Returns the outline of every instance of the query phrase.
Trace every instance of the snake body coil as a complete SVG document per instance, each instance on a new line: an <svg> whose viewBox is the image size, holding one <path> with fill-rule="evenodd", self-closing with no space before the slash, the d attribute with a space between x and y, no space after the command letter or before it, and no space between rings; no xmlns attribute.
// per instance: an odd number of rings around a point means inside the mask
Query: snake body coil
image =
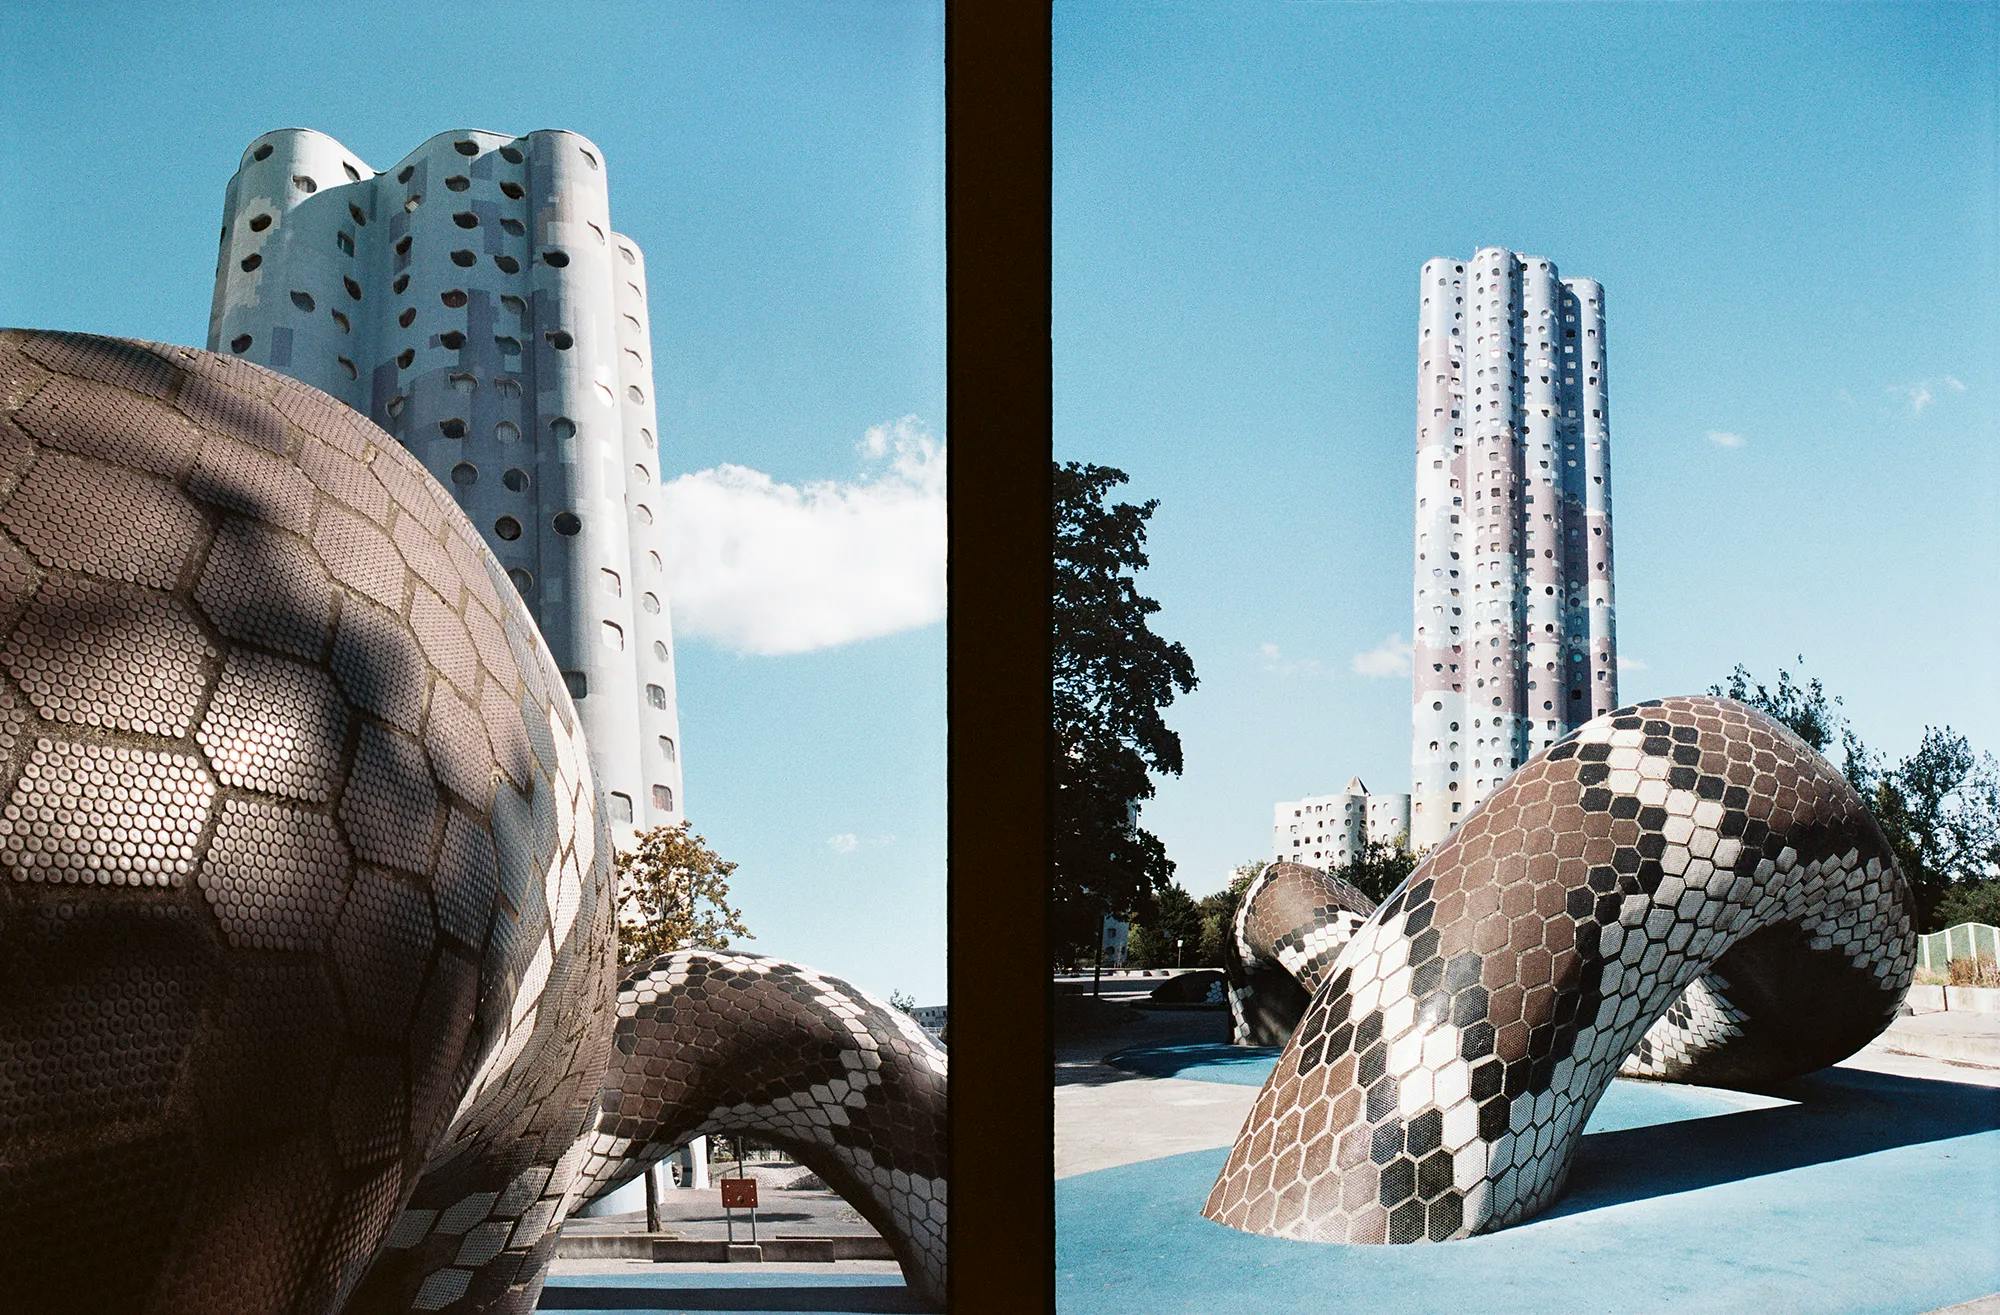
<svg viewBox="0 0 2000 1315"><path fill-rule="evenodd" d="M1346 940L1261 1093L1203 1210L1210 1219L1248 1231L1302 1239L1371 1243L1456 1239L1536 1215L1560 1193L1585 1122L1615 1073L1716 1084L1771 1083L1838 1062L1875 1038L1897 1014L1914 972L1912 896L1871 813L1838 772L1783 726L1740 703L1706 696L1640 703L1595 719L1528 762Z"/></svg>

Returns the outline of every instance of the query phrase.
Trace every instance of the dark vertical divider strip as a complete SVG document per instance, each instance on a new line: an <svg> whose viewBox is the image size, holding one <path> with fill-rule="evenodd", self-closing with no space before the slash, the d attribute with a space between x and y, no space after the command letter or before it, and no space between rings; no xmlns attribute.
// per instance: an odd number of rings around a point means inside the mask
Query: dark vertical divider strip
<svg viewBox="0 0 2000 1315"><path fill-rule="evenodd" d="M1050 549L1050 17L1045 5L953 3L947 17L947 190L950 484L950 817L951 1283L953 1311L1029 1312L1049 1308L1053 1292L1052 1135L1046 936Z"/></svg>

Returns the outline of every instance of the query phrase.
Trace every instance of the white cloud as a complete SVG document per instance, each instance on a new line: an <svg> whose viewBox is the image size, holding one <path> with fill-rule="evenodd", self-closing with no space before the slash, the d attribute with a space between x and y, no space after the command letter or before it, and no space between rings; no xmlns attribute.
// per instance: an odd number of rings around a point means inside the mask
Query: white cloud
<svg viewBox="0 0 2000 1315"><path fill-rule="evenodd" d="M1324 664L1317 658L1298 658L1286 656L1276 643L1265 642L1259 645L1258 652L1262 669L1268 672L1287 677L1294 676L1318 677L1326 674Z"/></svg>
<svg viewBox="0 0 2000 1315"><path fill-rule="evenodd" d="M855 833L838 833L828 837L826 842L833 851L840 854L852 854L862 847L878 848L895 844L896 837L892 834L880 834L863 837Z"/></svg>
<svg viewBox="0 0 2000 1315"><path fill-rule="evenodd" d="M1937 400L1937 388L1954 393L1964 393L1968 386L1956 376L1946 375L1934 379L1924 379L1907 384L1889 385L1886 391L1903 399L1911 415L1919 415Z"/></svg>
<svg viewBox="0 0 2000 1315"><path fill-rule="evenodd" d="M946 605L946 444L914 416L870 428L856 446L864 467L854 480L787 484L753 469L729 464L678 477L664 487L662 499L670 590L678 634L702 636L739 652L768 655L808 652L933 624L943 619Z"/></svg>
<svg viewBox="0 0 2000 1315"><path fill-rule="evenodd" d="M1388 678L1410 674L1413 648L1399 633L1391 633L1376 647L1355 655L1351 662L1354 672L1365 677Z"/></svg>
<svg viewBox="0 0 2000 1315"><path fill-rule="evenodd" d="M1648 664L1641 659L1624 655L1619 655L1616 660L1617 670L1622 671L1642 671L1648 669Z"/></svg>
<svg viewBox="0 0 2000 1315"><path fill-rule="evenodd" d="M1746 441L1742 435L1734 432L1711 430L1706 432L1706 438L1710 443L1723 448L1738 448L1743 447Z"/></svg>

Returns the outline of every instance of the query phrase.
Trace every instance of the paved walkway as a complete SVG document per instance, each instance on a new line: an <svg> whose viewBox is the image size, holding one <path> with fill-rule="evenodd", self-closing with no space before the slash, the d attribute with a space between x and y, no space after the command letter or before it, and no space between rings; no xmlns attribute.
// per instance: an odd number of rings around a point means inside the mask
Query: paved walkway
<svg viewBox="0 0 2000 1315"><path fill-rule="evenodd" d="M898 1315L923 1309L909 1293L894 1262L840 1262L835 1264L765 1264L753 1266L718 1264L655 1265L648 1262L559 1260L555 1261L537 1310L572 1315L630 1315L640 1311L676 1315L726 1311L736 1315L794 1315L798 1312L852 1312L858 1315Z"/></svg>
<svg viewBox="0 0 2000 1315"><path fill-rule="evenodd" d="M1203 1311L1296 1305L1303 1293L1340 1293L1342 1308L1463 1311L1465 1292L1478 1290L1485 1315L1567 1308L1612 1311L1876 1312L1909 1315L1971 1302L1960 1315L2000 1315L2000 1218L2000 1072L1910 1052L1955 1029L1913 1018L1846 1063L1768 1096L1658 1083L1616 1082L1592 1119L1567 1195L1550 1214L1509 1230L1444 1246L1363 1248L1299 1244L1242 1234L1201 1220L1198 1209L1276 1054L1223 1046L1224 1021L1176 1011L1118 1018L1115 1011L1085 1009L1058 1038L1056 1104L1057 1290L1059 1310Z"/></svg>
<svg viewBox="0 0 2000 1315"><path fill-rule="evenodd" d="M877 1230L836 1194L823 1188L801 1190L776 1188L760 1181L758 1227L760 1238L793 1237L873 1236ZM719 1187L703 1189L670 1190L660 1193L661 1232L689 1240L725 1240L729 1226L726 1212L721 1208ZM644 1232L645 1216L642 1210L593 1218L573 1218L564 1225L564 1234L580 1236ZM748 1211L738 1211L734 1224L737 1241L748 1241L749 1231Z"/></svg>

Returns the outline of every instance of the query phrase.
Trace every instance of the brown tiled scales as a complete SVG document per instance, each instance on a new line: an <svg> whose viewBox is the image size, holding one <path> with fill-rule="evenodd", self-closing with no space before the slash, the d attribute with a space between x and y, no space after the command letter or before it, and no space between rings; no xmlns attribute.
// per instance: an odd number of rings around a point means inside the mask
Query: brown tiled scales
<svg viewBox="0 0 2000 1315"><path fill-rule="evenodd" d="M574 706L528 612L453 500L390 436L322 393L238 360L184 348L67 334L0 332L0 1027L0 1293L35 1312L523 1312L535 1308L562 1221L583 1196L617 1014L610 847ZM923 1293L942 1282L941 1058L917 1045L908 1021L805 969L713 971L671 1006L690 1026L654 1032L653 1062L762 1129L763 1099L839 1129L811 1162L881 1216ZM748 1063L743 1037L769 1041L752 1070L714 1073L700 1065Z"/></svg>
<svg viewBox="0 0 2000 1315"><path fill-rule="evenodd" d="M839 980L800 965L738 952L695 950L672 953L629 968L619 988L614 1053L582 1172L586 1200L614 1189L696 1135L741 1132L790 1153L859 1211L892 1244L912 1293L941 1310L945 1299L947 1195L946 1055L908 1015Z"/></svg>
<svg viewBox="0 0 2000 1315"><path fill-rule="evenodd" d="M243 362L184 348L64 334L0 333L0 1031L0 1290L23 1309L109 1311L529 1309L575 1182L572 1147L592 1110L607 1058L614 980L608 844L573 706L526 609L453 500L385 433L319 392Z"/></svg>
<svg viewBox="0 0 2000 1315"><path fill-rule="evenodd" d="M1893 1020L1914 974L1912 896L1870 812L1841 774L1784 727L1736 701L1686 696L1628 706L1591 721L1519 769L1349 937L1275 1065L1210 1195L1203 1214L1237 1229L1296 1239L1360 1243L1443 1241L1504 1227L1543 1211L1560 1193L1583 1126L1614 1074L1724 1085L1770 1084L1837 1062L1867 1044Z"/></svg>
<svg viewBox="0 0 2000 1315"><path fill-rule="evenodd" d="M1373 910L1376 902L1349 883L1310 866L1283 861L1270 864L1243 891L1224 956L1234 1044L1275 1047L1289 1038L1342 947Z"/></svg>

